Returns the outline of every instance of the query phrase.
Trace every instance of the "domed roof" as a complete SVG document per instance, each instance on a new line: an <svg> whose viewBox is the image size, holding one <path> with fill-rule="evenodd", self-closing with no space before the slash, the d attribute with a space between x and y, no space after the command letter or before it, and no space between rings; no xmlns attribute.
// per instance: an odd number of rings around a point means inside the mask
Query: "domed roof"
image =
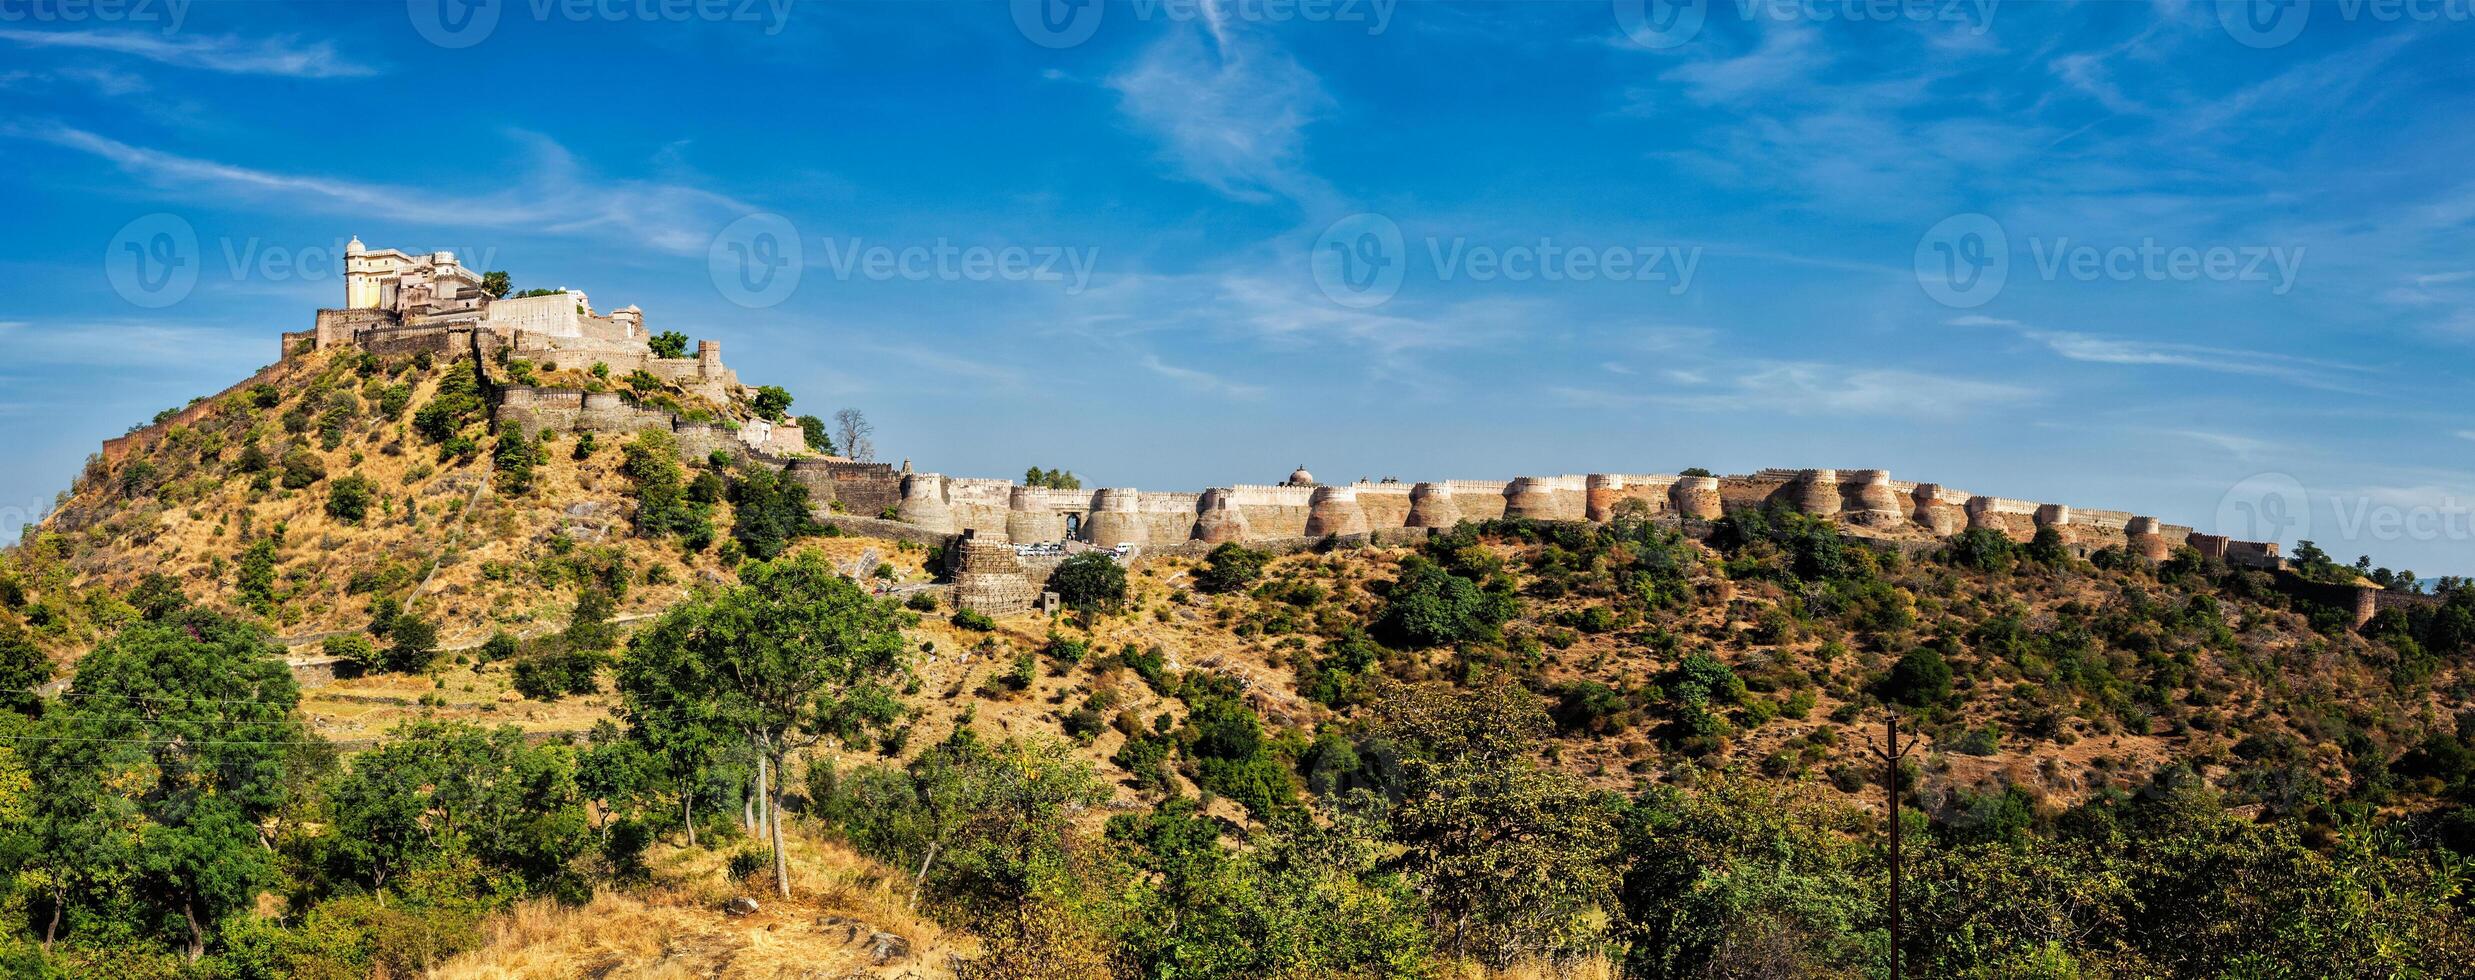
<svg viewBox="0 0 2475 980"><path fill-rule="evenodd" d="M1302 464L1290 474L1287 480L1287 485L1298 486L1307 486L1314 485L1316 481L1313 476Z"/></svg>
<svg viewBox="0 0 2475 980"><path fill-rule="evenodd" d="M351 237L345 248L346 255L359 255L365 253L366 247L356 235Z"/></svg>

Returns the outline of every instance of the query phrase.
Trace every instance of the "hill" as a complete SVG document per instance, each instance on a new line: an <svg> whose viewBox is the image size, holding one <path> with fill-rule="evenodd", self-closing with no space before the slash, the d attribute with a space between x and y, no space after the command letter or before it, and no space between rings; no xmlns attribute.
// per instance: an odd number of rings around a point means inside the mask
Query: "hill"
<svg viewBox="0 0 2475 980"><path fill-rule="evenodd" d="M524 430L492 410L516 382L590 389L608 374L468 350L377 353L342 344L302 352L98 455L54 516L0 562L0 633L30 676L75 673L66 690L7 717L0 833L30 852L115 839L42 800L115 784L60 782L76 772L180 773L198 753L260 745L281 784L232 783L270 864L206 920L190 907L113 905L101 869L91 881L16 864L17 954L55 968L212 975L436 967L445 976L863 975L891 970L1008 976L1157 975L1875 975L1885 963L1884 768L1872 753L1893 710L1922 747L1901 768L1911 877L1903 955L1938 974L2215 975L2223 972L2464 975L2471 953L2463 871L2475 847L2475 593L2454 582L2357 623L2356 589L2178 548L2162 556L1980 528L1946 538L1751 505L1709 519L1621 506L1603 522L1492 518L1413 536L1330 536L1303 546L1169 549L1128 562L1087 551L1055 569L1056 608L990 617L957 607L946 559L958 542L820 505L749 453L686 451L666 434ZM742 602L762 602L774 582L797 582L882 647L884 675L854 676L802 751L753 752L710 686L685 693L698 644ZM794 899L737 919L724 900L762 889L762 779L786 807ZM507 774L497 840L438 833L462 771ZM767 413L656 379L631 396L660 410L740 425ZM194 646L223 635L284 669L179 682ZM712 742L684 763L673 702L710 697ZM193 817L141 793L129 824L177 834ZM375 855L342 827L394 827L420 843ZM423 782L385 779L426 759L470 760ZM154 937L162 955L113 959L114 936ZM58 754L85 745L131 745L146 761ZM358 952L320 960L295 948L322 935ZM882 931L911 951L881 963L870 937Z"/></svg>

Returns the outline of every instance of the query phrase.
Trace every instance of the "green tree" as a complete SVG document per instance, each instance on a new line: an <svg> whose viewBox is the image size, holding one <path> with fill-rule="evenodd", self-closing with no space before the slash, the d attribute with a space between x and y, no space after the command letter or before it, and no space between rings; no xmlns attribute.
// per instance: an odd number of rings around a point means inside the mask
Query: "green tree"
<svg viewBox="0 0 2475 980"><path fill-rule="evenodd" d="M1375 633L1389 645L1404 648L1420 648L1478 639L1491 635L1495 625L1510 617L1515 600L1506 592L1482 590L1476 583L1452 573L1424 557L1413 556L1402 560L1400 573L1387 593L1384 608L1375 625Z"/></svg>
<svg viewBox="0 0 2475 980"><path fill-rule="evenodd" d="M282 458L280 484L286 489L304 489L327 476L323 460L305 446L294 446Z"/></svg>
<svg viewBox="0 0 2475 980"><path fill-rule="evenodd" d="M1111 817L1107 835L1144 876L1134 892L1125 946L1143 975L1206 978L1297 977L1415 977L1429 975L1428 939L1417 894L1381 861L1388 848L1367 820L1341 811L1319 821L1298 811L1251 835L1244 849L1231 850L1219 843L1220 827L1189 798L1169 799L1151 813Z"/></svg>
<svg viewBox="0 0 2475 980"><path fill-rule="evenodd" d="M672 359L685 357L690 338L683 333L666 330L648 337L648 344L654 356L658 358Z"/></svg>
<svg viewBox="0 0 2475 980"><path fill-rule="evenodd" d="M1027 469L1023 483L1029 487L1066 490L1082 489L1082 481L1071 472L1055 469L1044 469L1035 466Z"/></svg>
<svg viewBox="0 0 2475 980"><path fill-rule="evenodd" d="M2011 539L1999 531L1983 528L1970 528L1955 536L1947 549L1948 558L1953 564L1986 572L1994 572L2008 570L2016 559L2019 548Z"/></svg>
<svg viewBox="0 0 2475 980"><path fill-rule="evenodd" d="M802 430L805 444L810 451L825 455L839 455L835 445L828 431L824 420L814 415L801 415L796 420Z"/></svg>
<svg viewBox="0 0 2475 980"><path fill-rule="evenodd" d="M783 476L769 467L752 466L730 487L733 510L732 536L744 547L749 555L760 560L769 560L777 556L795 540L815 532L816 526L809 512L807 489L803 484Z"/></svg>
<svg viewBox="0 0 2475 980"><path fill-rule="evenodd" d="M983 918L1019 913L1044 891L1073 886L1067 842L1077 815L1107 800L1108 788L1072 743L1050 737L987 743L966 725L900 770L874 765L840 776L827 769L810 784L828 819L842 827L862 849L913 872L913 903L930 887Z"/></svg>
<svg viewBox="0 0 2475 980"><path fill-rule="evenodd" d="M394 618L389 633L392 642L385 654L385 662L388 669L403 673L420 673L428 671L436 660L438 636L436 626L416 616L405 614Z"/></svg>
<svg viewBox="0 0 2475 980"><path fill-rule="evenodd" d="M1390 743L1411 749L1400 759L1399 799L1391 809L1391 841L1403 850L1396 861L1426 902L1431 931L1448 951L1496 967L1531 958L1566 959L1594 951L1604 941L1603 913L1613 902L1614 878L1607 861L1614 849L1612 814L1578 780L1538 765L1534 755L1550 724L1535 695L1508 684L1463 693L1440 687L1397 688L1377 708L1373 731Z"/></svg>
<svg viewBox="0 0 2475 980"><path fill-rule="evenodd" d="M332 481L324 511L331 517L348 524L358 524L363 521L376 497L375 484L357 473Z"/></svg>
<svg viewBox="0 0 2475 980"><path fill-rule="evenodd" d="M634 482L638 503L633 523L638 534L647 537L679 536L688 546L701 551L713 535L709 509L687 499L685 471L678 460L676 441L666 432L646 431L623 447L622 471Z"/></svg>
<svg viewBox="0 0 2475 980"><path fill-rule="evenodd" d="M1069 607L1086 612L1096 612L1115 608L1123 602L1128 591L1124 566L1112 555L1104 552L1090 551L1070 556L1052 573L1049 585Z"/></svg>
<svg viewBox="0 0 2475 980"><path fill-rule="evenodd" d="M1947 662L1938 651L1930 647L1918 647L1907 652L1894 664L1882 684L1883 699L1898 704L1917 708L1932 707L1950 698L1952 673Z"/></svg>
<svg viewBox="0 0 2475 980"><path fill-rule="evenodd" d="M758 387L752 403L753 410L761 418L778 420L787 419L787 411L793 402L793 396L784 388L772 385Z"/></svg>
<svg viewBox="0 0 2475 980"><path fill-rule="evenodd" d="M83 930L124 914L135 932L176 939L193 961L204 955L226 918L246 912L259 892L277 880L273 856L261 842L259 828L285 805L292 790L286 768L308 736L290 716L299 695L279 650L263 632L208 612L189 609L159 622L134 622L81 659L63 704L46 717L43 740L32 743L30 763L37 785L36 837L45 867L39 913L47 944L66 921Z"/></svg>
<svg viewBox="0 0 2475 980"><path fill-rule="evenodd" d="M31 634L12 620L0 620L0 708L26 714L35 714L42 704L33 690L50 681L55 671L52 661L35 642Z"/></svg>
<svg viewBox="0 0 2475 980"><path fill-rule="evenodd" d="M906 673L900 629L905 615L894 605L877 601L838 574L823 557L811 552L743 567L739 585L707 590L676 606L630 644L626 673L641 676L648 668L676 670L678 693L708 704L711 721L735 730L772 772L779 772L786 756L828 736L855 736L889 722L899 709L893 683ZM776 788L760 779L765 825L771 828L777 891L789 895L788 859L781 846Z"/></svg>
<svg viewBox="0 0 2475 980"><path fill-rule="evenodd" d="M1627 976L1651 978L1752 977L1860 975L1878 961L1881 937L1878 926L1880 866L1863 839L1872 829L1862 812L1812 797L1810 790L1778 787L1740 774L1712 773L1699 779L1691 791L1657 787L1623 809L1620 834L1622 861L1618 893L1624 914ZM1995 895L1974 895L1978 902L2000 901Z"/></svg>
<svg viewBox="0 0 2475 980"><path fill-rule="evenodd" d="M508 273L502 270L493 270L483 273L481 284L482 292L494 299L505 298L512 289L511 279Z"/></svg>
<svg viewBox="0 0 2475 980"><path fill-rule="evenodd" d="M1259 579L1271 556L1268 552L1248 548L1234 542L1218 545L1207 557L1205 567L1195 572L1194 579L1197 588L1208 593L1232 593L1246 589Z"/></svg>
<svg viewBox="0 0 2475 980"><path fill-rule="evenodd" d="M376 748L358 757L329 793L328 808L334 822L329 863L338 874L379 894L417 870L455 871L466 858L478 864L464 888L486 890L499 874L518 882L518 894L557 886L570 878L569 863L590 841L572 750L560 745L532 746L514 725L490 729L464 722L421 720L401 724Z"/></svg>

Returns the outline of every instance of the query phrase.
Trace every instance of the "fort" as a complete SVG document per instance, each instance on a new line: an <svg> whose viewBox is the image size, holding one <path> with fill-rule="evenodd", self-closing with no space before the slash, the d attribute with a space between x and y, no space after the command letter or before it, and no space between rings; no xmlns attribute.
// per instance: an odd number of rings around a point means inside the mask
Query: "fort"
<svg viewBox="0 0 2475 980"><path fill-rule="evenodd" d="M1062 552L1097 549L1143 556L1200 555L1225 542L1286 551L1337 543L1408 544L1461 522L1506 518L1604 523L1624 513L1695 529L1734 511L1779 508L1836 520L1860 538L1926 544L1977 528L2023 542L2050 528L2079 555L2114 545L2147 560L2162 560L2180 546L2243 568L2283 569L2277 543L2234 540L2132 513L1966 493L1941 484L1900 481L1882 469L1765 469L1738 475L1597 473L1514 477L1510 479L1320 483L1302 466L1281 482L1162 492L1123 487L1066 490L947 475L812 453L795 425L775 424L744 411L720 421L688 419L617 392L534 387L492 378L493 419L534 429L615 433L668 430L686 459L701 459L718 450L777 470L806 488L817 519L846 532L944 545L956 604L991 615L1019 612L1034 605L1053 560L1020 555L1012 543L1063 543ZM469 351L482 366L512 358L602 364L621 375L640 370L717 405L745 405L753 395L722 362L718 343L701 341L693 357L661 358L651 348L643 311L633 306L597 314L583 292L563 288L499 299L451 254L368 250L355 237L347 248L345 304L317 311L312 329L282 335L284 358L345 344L380 353ZM104 445L109 457L182 421L178 416ZM2354 596L2359 621L2390 600Z"/></svg>

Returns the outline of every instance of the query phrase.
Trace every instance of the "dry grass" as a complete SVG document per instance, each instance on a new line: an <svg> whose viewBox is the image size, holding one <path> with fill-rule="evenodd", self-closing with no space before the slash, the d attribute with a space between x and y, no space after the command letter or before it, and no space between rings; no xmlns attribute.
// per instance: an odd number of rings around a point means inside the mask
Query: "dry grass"
<svg viewBox="0 0 2475 980"><path fill-rule="evenodd" d="M1458 980L1615 980L1621 973L1616 962L1602 958L1593 958L1572 964L1558 964L1543 962L1517 964L1503 969L1493 970L1472 966L1451 975Z"/></svg>
<svg viewBox="0 0 2475 980"><path fill-rule="evenodd" d="M615 980L668 980L690 978L949 978L952 956L971 952L968 944L907 909L900 876L839 846L790 838L795 898L776 899L763 876L744 884L730 882L723 870L725 852L660 848L654 856L656 885L623 893L605 892L579 908L531 901L488 923L485 943L431 973L441 980L502 980L588 977ZM875 953L877 932L899 937L909 952L880 963ZM722 904L737 895L755 898L760 910L742 917L725 914Z"/></svg>

